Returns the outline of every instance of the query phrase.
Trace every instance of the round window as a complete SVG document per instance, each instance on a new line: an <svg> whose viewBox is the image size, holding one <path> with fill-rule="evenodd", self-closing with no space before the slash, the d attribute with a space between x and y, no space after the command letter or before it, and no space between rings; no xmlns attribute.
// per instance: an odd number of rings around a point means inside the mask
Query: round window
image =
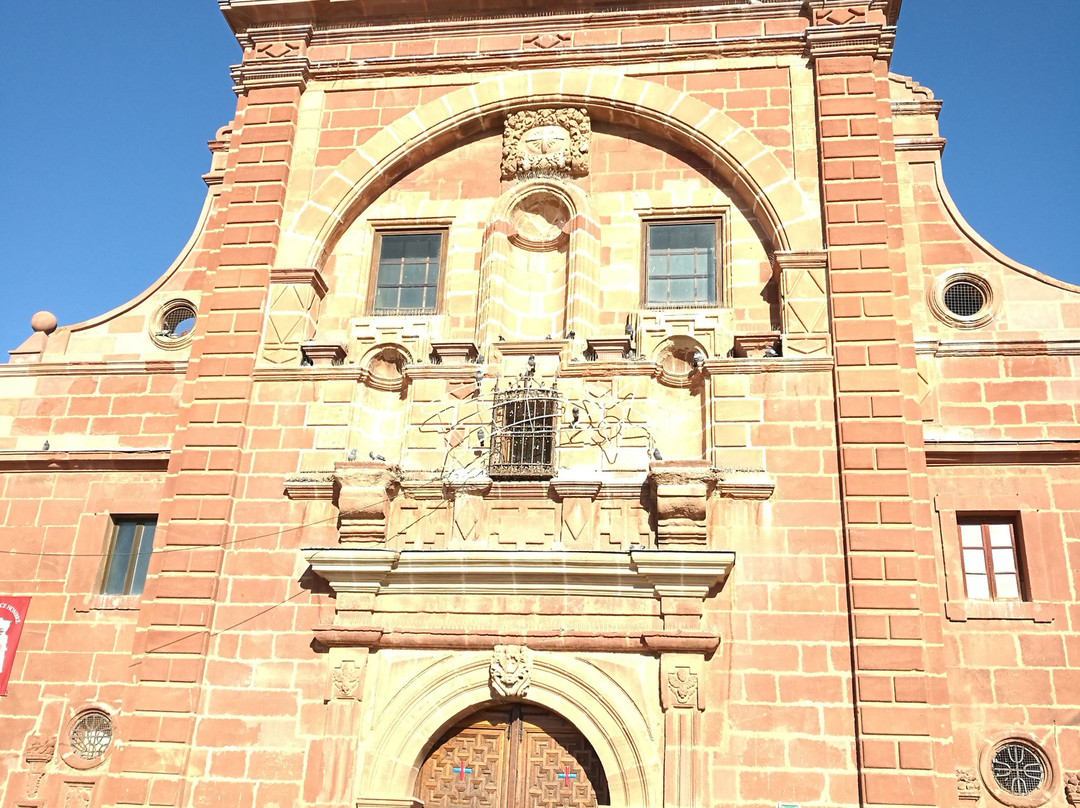
<svg viewBox="0 0 1080 808"><path fill-rule="evenodd" d="M1013 808L1037 808L1049 802L1057 787L1057 774L1049 756L1036 740L1018 733L1004 732L989 738L980 754L979 767L983 783L998 802Z"/></svg>
<svg viewBox="0 0 1080 808"><path fill-rule="evenodd" d="M158 346L168 349L179 348L190 344L196 321L196 309L194 304L184 299L178 299L166 303L159 311L151 326L151 337Z"/></svg>
<svg viewBox="0 0 1080 808"><path fill-rule="evenodd" d="M931 310L936 317L945 324L955 328L968 329L977 328L988 324L996 314L996 303L993 287L987 279L974 273L963 270L955 270L938 277L929 294L929 302Z"/></svg>
<svg viewBox="0 0 1080 808"><path fill-rule="evenodd" d="M954 314L959 317L974 317L982 310L986 302L985 296L980 288L975 284L966 280L959 280L947 285L943 294L945 306Z"/></svg>
<svg viewBox="0 0 1080 808"><path fill-rule="evenodd" d="M111 745L113 737L113 726L110 717L102 712L94 710L85 713L76 720L70 731L70 743L73 753L82 760L91 761L102 757Z"/></svg>
<svg viewBox="0 0 1080 808"><path fill-rule="evenodd" d="M1047 766L1045 760L1031 746L1015 741L1003 743L994 753L991 762L991 770L995 781L1003 790L1015 796L1026 797L1041 788L1047 780Z"/></svg>

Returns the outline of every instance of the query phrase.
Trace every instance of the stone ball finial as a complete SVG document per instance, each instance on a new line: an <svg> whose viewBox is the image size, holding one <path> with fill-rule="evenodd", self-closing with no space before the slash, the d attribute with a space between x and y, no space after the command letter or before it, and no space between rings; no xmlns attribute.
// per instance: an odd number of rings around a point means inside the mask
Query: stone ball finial
<svg viewBox="0 0 1080 808"><path fill-rule="evenodd" d="M31 317L31 327L36 332L43 332L46 334L50 334L57 329L57 319L55 315L47 311L39 311Z"/></svg>

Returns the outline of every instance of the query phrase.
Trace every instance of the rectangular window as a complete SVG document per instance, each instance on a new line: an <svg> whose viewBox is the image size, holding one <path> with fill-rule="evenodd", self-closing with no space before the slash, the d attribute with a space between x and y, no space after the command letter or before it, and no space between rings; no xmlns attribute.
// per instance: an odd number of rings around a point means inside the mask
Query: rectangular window
<svg viewBox="0 0 1080 808"><path fill-rule="evenodd" d="M157 517L114 518L109 553L102 586L102 594L113 595L137 595L142 593L152 549Z"/></svg>
<svg viewBox="0 0 1080 808"><path fill-rule="evenodd" d="M374 248L378 257L373 271L372 314L417 314L436 312L443 258L445 254L445 231L412 232L377 233Z"/></svg>
<svg viewBox="0 0 1080 808"><path fill-rule="evenodd" d="M958 521L961 549L961 562L964 576L966 597L973 600L1014 601L1024 600L1022 573L1019 567L1015 520L1008 517L978 515L958 517Z"/></svg>
<svg viewBox="0 0 1080 808"><path fill-rule="evenodd" d="M559 398L556 390L524 386L496 393L493 412L492 439L489 471L490 477L507 479L548 478L554 474L554 454Z"/></svg>
<svg viewBox="0 0 1080 808"><path fill-rule="evenodd" d="M717 253L721 230L719 220L700 220L689 222L663 223L647 223L646 228L646 264L645 268L646 306L655 308L674 307L704 307L717 305L718 293Z"/></svg>

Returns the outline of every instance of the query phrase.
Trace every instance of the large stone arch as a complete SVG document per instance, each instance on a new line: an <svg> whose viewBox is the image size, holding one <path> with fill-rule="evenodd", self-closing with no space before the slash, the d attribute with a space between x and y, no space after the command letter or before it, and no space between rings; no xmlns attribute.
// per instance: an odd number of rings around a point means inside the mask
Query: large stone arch
<svg viewBox="0 0 1080 808"><path fill-rule="evenodd" d="M622 687L596 667L563 654L534 654L531 685L524 700L556 713L572 723L591 743L606 772L612 808L661 808L663 792L662 720L650 719ZM357 783L357 797L362 804L374 805L413 798L416 774L431 746L454 721L493 702L489 681L490 652L457 652L446 655L403 684L374 716L368 736L363 739L364 759Z"/></svg>
<svg viewBox="0 0 1080 808"><path fill-rule="evenodd" d="M495 77L452 92L415 109L375 135L344 160L295 215L282 236L276 265L321 267L339 237L359 212L369 205L393 179L466 136L498 128L508 113L520 108L555 105L588 107L595 118L623 124L663 137L703 159L728 182L759 221L774 252L821 250L821 233L818 215L810 200L767 146L720 110L663 85L601 71L538 71Z"/></svg>

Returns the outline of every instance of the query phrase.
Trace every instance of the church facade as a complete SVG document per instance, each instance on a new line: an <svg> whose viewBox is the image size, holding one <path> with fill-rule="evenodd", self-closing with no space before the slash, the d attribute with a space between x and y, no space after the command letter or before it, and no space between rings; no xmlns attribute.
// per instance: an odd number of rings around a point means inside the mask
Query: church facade
<svg viewBox="0 0 1080 808"><path fill-rule="evenodd" d="M174 264L140 296L90 321L62 327L45 311L0 372L0 683L0 804L5 808L556 808L772 808L776 806L1063 806L1080 802L1080 289L1007 259L968 227L943 186L938 101L930 90L888 70L901 0L755 0L454 4L397 0L219 0L244 53L234 70L237 113L212 139L207 198L194 234Z"/></svg>

